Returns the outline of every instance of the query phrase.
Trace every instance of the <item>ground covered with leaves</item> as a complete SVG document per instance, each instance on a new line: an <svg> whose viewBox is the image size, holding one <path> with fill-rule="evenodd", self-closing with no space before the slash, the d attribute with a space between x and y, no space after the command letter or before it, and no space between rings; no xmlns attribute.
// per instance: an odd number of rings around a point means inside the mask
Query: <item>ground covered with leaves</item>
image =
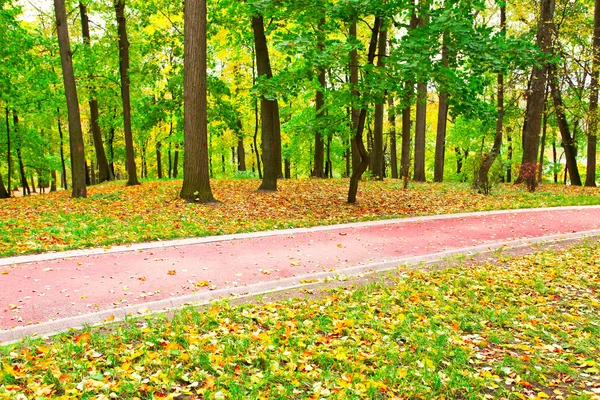
<svg viewBox="0 0 600 400"><path fill-rule="evenodd" d="M336 288L322 296L264 304L230 305L222 301L201 311L189 309L177 313L172 319L161 316L127 321L117 325L66 334L44 341L40 339L0 349L0 396L14 398L61 397L67 399L152 398L199 399L340 399L344 398L397 399L479 399L483 398L524 399L596 399L600 397L600 242L562 250L497 260L493 264L426 271L401 270L368 286Z"/></svg>
<svg viewBox="0 0 600 400"><path fill-rule="evenodd" d="M347 205L347 180L297 180L281 181L277 193L257 193L258 180L212 181L215 197L222 202L216 205L187 204L178 198L181 181L151 181L135 187L125 187L121 182L90 187L88 199L71 200L67 192L4 200L0 201L0 257L22 254L169 239L320 225L366 220L499 209L596 204L600 204L600 192L594 188L578 188L555 185L542 186L533 194L520 187L512 185L497 186L491 196L478 195L467 184L417 184L404 191L399 181L361 182L358 205Z"/></svg>

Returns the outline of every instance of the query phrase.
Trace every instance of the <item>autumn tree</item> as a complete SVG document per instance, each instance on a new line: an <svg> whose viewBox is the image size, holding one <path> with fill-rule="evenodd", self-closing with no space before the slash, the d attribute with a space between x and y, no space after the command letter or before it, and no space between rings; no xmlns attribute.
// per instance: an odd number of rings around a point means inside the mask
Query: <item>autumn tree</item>
<svg viewBox="0 0 600 400"><path fill-rule="evenodd" d="M67 22L67 17L64 0L54 0L57 32L59 44L65 93L68 113L72 179L72 197L77 198L86 197L85 168L85 162L84 147L77 90L75 81Z"/></svg>
<svg viewBox="0 0 600 400"><path fill-rule="evenodd" d="M210 203L215 201L211 190L209 177L208 164L207 129L207 33L206 29L207 19L207 9L205 0L187 0L185 6L184 45L184 160L184 179L180 197L190 202Z"/></svg>

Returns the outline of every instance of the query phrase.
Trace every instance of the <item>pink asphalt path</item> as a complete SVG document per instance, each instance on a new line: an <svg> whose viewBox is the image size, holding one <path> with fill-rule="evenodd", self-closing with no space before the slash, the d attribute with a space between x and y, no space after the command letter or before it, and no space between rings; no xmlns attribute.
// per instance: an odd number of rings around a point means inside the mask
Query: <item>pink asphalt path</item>
<svg viewBox="0 0 600 400"><path fill-rule="evenodd" d="M571 207L565 208L467 214L363 223L245 235L198 239L202 243L184 244L190 241L140 245L112 252L104 250L84 251L87 255L73 256L69 253L0 259L0 334L29 327L28 333L35 332L35 326L54 321L96 314L110 315L113 310L123 310L134 315L140 313L145 304L202 293L223 293L228 290L246 288L253 294L253 288L270 283L273 289L280 282L293 277L309 277L325 271L343 274L344 270L354 266L393 261L451 250L470 249L474 246L581 232L600 233L600 207Z"/></svg>

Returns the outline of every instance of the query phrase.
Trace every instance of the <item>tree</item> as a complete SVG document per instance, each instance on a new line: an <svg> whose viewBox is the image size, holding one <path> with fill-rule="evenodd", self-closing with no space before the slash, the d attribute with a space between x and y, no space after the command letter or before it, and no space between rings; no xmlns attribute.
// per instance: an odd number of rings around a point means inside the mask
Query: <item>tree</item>
<svg viewBox="0 0 600 400"><path fill-rule="evenodd" d="M496 122L496 128L493 146L490 152L482 155L481 164L475 180L475 187L481 192L487 194L489 193L490 186L489 181L489 170L499 155L501 150L503 138L503 123L505 111L504 106L504 75L501 71L497 77L497 108L498 116ZM506 33L506 4L502 3L500 6L500 23L502 36L504 37Z"/></svg>
<svg viewBox="0 0 600 400"><path fill-rule="evenodd" d="M444 178L445 148L446 150L446 133L448 113L448 105L446 89L442 87L439 92L438 119L436 139L435 159L434 168L434 182L443 182ZM449 64L448 57L448 35L447 33L443 35L442 44L442 64L443 68L448 69Z"/></svg>
<svg viewBox="0 0 600 400"><path fill-rule="evenodd" d="M126 149L126 162L128 177L127 186L139 185L136 168L132 129L131 124L131 107L129 69L129 44L126 26L126 21L124 13L125 5L125 0L116 0L114 4L118 29L120 77L121 79L121 91Z"/></svg>
<svg viewBox="0 0 600 400"><path fill-rule="evenodd" d="M94 95L94 91L93 89L89 99L90 115L90 122L94 146L96 154L96 160L99 172L98 177L98 182L100 183L106 181L113 180L114 177L110 169L103 145L101 130L98 120L99 118L99 112L98 101ZM79 5L81 21L83 42L88 51L91 49L90 33L89 26L89 21L86 7L82 1Z"/></svg>
<svg viewBox="0 0 600 400"><path fill-rule="evenodd" d="M352 204L356 202L356 198L358 189L359 182L363 174L367 170L369 163L369 155L365 148L363 140L363 135L367 113L367 104L363 104L359 112L357 129L354 136L358 152L360 156L360 162L354 169L350 181L348 196L348 203ZM373 65L376 54L377 45L379 32L381 27L381 17L376 16L374 21L368 52L367 63L370 67ZM365 71L366 76L370 74L370 68Z"/></svg>
<svg viewBox="0 0 600 400"><path fill-rule="evenodd" d="M67 18L64 0L54 0L58 40L59 44L64 85L68 113L70 145L72 180L72 197L77 198L86 197L85 173L85 156L78 97L73 68L72 57L67 22Z"/></svg>
<svg viewBox="0 0 600 400"><path fill-rule="evenodd" d="M599 86L600 58L600 0L595 0L594 13L594 25L592 45L592 54L593 52L589 108L589 125L588 138L587 161L587 168L585 186L596 187L597 142L598 130L598 108Z"/></svg>
<svg viewBox="0 0 600 400"><path fill-rule="evenodd" d="M385 90L375 104L374 125L373 135L374 139L373 144L373 176L377 179L382 180L384 176L383 130L385 95ZM377 66L381 69L385 69L385 59L387 52L387 27L382 27L379 34L378 55L378 61Z"/></svg>
<svg viewBox="0 0 600 400"><path fill-rule="evenodd" d="M184 179L180 197L190 202L210 203L215 202L210 186L208 158L207 133L207 36L206 27L207 15L206 0L187 0L185 5L184 46Z"/></svg>
<svg viewBox="0 0 600 400"><path fill-rule="evenodd" d="M542 116L545 100L545 94L547 79L547 69L548 58L551 53L552 30L555 5L555 0L540 0L540 15L538 23L537 40L537 44L541 54L533 68L531 75L527 101L527 111L524 124L523 133L523 150L522 161L519 176L517 183L528 182L530 188L535 187L534 183L537 176L537 157L540 143L541 123Z"/></svg>
<svg viewBox="0 0 600 400"><path fill-rule="evenodd" d="M281 138L280 127L279 108L277 100L272 98L268 98L265 94L261 94L261 113L262 123L261 127L262 131L263 179L259 190L264 191L277 191L277 179L281 174ZM263 16L259 14L252 16L252 25L255 44L256 62L258 79L264 81L273 77L265 33Z"/></svg>

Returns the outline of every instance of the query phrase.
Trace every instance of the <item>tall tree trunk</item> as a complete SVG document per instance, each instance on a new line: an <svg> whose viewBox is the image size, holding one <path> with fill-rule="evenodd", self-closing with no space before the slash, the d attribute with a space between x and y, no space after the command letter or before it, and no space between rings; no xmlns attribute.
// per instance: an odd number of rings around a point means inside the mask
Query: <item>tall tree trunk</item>
<svg viewBox="0 0 600 400"><path fill-rule="evenodd" d="M598 108L599 86L600 60L600 0L595 0L594 22L593 45L593 54L592 69L590 91L588 140L587 157L587 169L585 186L596 187L597 144L598 126Z"/></svg>
<svg viewBox="0 0 600 400"><path fill-rule="evenodd" d="M92 89L89 101L90 113L90 122L94 146L96 154L96 161L98 165L98 183L115 179L111 172L103 145L102 135L98 121L99 117L99 111L98 102L95 96L95 90ZM89 23L86 6L81 1L79 5L81 20L83 42L89 51L91 50ZM91 76L87 78L91 81L92 77Z"/></svg>
<svg viewBox="0 0 600 400"><path fill-rule="evenodd" d="M324 130L325 124L323 120L325 115L324 105L325 107L324 97L326 89L326 71L323 66L319 66L318 69L319 76L318 77L319 86L316 92L315 105L316 110L315 133L315 142L314 161L313 165L312 176L318 178L324 178L324 165L325 161L324 150ZM320 41L318 45L319 52L323 51L325 47L324 41ZM320 32L325 22L325 18L321 18L318 28Z"/></svg>
<svg viewBox="0 0 600 400"><path fill-rule="evenodd" d="M355 101L359 98L358 85L359 75L358 54L358 50L354 47L350 52L350 61L349 65L350 73L350 82L352 98L351 117L352 124L351 129L351 137L352 171L355 171L358 167L361 161L361 156L355 139L359 124L360 110L356 106ZM357 21L353 20L350 26L349 37L355 41L357 38Z"/></svg>
<svg viewBox="0 0 600 400"><path fill-rule="evenodd" d="M60 52L68 115L70 145L72 180L72 198L79 198L86 197L85 172L85 156L78 97L73 69L72 56L70 45L65 5L64 0L54 0L57 30Z"/></svg>
<svg viewBox="0 0 600 400"><path fill-rule="evenodd" d="M496 129L493 146L490 152L483 155L475 184L476 188L481 192L488 195L490 189L489 178L489 170L499 155L502 147L503 135L503 121L505 112L504 103L504 75L500 72L497 77L497 107L498 117L496 123ZM500 8L500 21L502 34L505 35L506 29L506 9L504 3Z"/></svg>
<svg viewBox="0 0 600 400"><path fill-rule="evenodd" d="M558 183L558 172L556 168L557 162L558 164L557 153L556 140L555 138L552 144L553 155L554 171L553 175L554 181L554 183Z"/></svg>
<svg viewBox="0 0 600 400"><path fill-rule="evenodd" d="M391 173L393 179L398 179L398 171L397 148L396 123L396 116L394 106L394 101L393 96L388 96L388 122L390 126L390 151Z"/></svg>
<svg viewBox="0 0 600 400"><path fill-rule="evenodd" d="M163 143L159 142L156 145L157 166L157 171L158 179L162 179L163 178L162 161L162 156L161 152L162 144Z"/></svg>
<svg viewBox="0 0 600 400"><path fill-rule="evenodd" d="M565 109L560 90L559 85L556 68L556 64L551 63L549 67L549 77L555 111L565 153L567 167L571 180L571 184L577 186L581 186L582 184L576 160L576 153L577 151L575 143L571 135L569 125L565 113Z"/></svg>
<svg viewBox="0 0 600 400"><path fill-rule="evenodd" d="M545 98L543 115L542 122L542 135L540 143L539 160L538 176L537 178L539 182L542 182L543 176L543 167L544 163L545 147L547 138L548 124L548 94L549 84L547 87Z"/></svg>
<svg viewBox="0 0 600 400"><path fill-rule="evenodd" d="M436 144L434 167L434 182L443 182L444 178L445 151L446 145L447 118L448 114L448 104L447 100L448 96L445 89L441 86L439 94L438 119L437 123ZM449 66L448 48L447 44L448 40L448 33L444 33L442 41L442 65L446 70Z"/></svg>
<svg viewBox="0 0 600 400"><path fill-rule="evenodd" d="M415 144L414 167L414 174L413 181L424 182L426 181L425 168L425 155L426 133L426 119L427 97L427 83L417 83L417 90L416 118L415 129Z"/></svg>
<svg viewBox="0 0 600 400"><path fill-rule="evenodd" d="M510 129L507 129L507 138L508 146L507 157L508 165L506 173L507 173L507 183L511 183L512 181L512 168L513 154L513 150L512 137Z"/></svg>
<svg viewBox="0 0 600 400"><path fill-rule="evenodd" d="M119 46L120 73L121 83L121 93L123 109L124 132L126 147L126 164L128 176L127 186L139 185L136 168L134 147L133 140L131 122L131 109L130 90L129 67L129 45L126 27L126 21L124 13L125 5L125 0L115 0L114 4L118 28Z"/></svg>
<svg viewBox="0 0 600 400"><path fill-rule="evenodd" d="M265 191L277 191L277 178L282 175L280 126L279 115L279 109L277 101L261 96L262 136L262 149L264 170L262 183L258 190ZM252 25L254 37L256 53L256 64L258 77L266 76L266 80L272 78L272 73L264 27L263 16L252 16Z"/></svg>
<svg viewBox="0 0 600 400"><path fill-rule="evenodd" d="M355 203L360 179L368 167L369 163L369 155L364 147L363 136L367 112L367 107L363 106L360 112L355 138L356 145L358 149L361 159L361 161L353 171L352 178L351 176L348 197L348 203L353 204ZM373 65L376 53L379 32L381 25L381 18L376 15L373 27L368 53L367 62L369 65ZM366 70L364 74L369 75L369 70Z"/></svg>
<svg viewBox="0 0 600 400"><path fill-rule="evenodd" d="M407 105L403 110L402 115L402 140L401 163L401 178L404 180L408 180L410 175L411 147L411 124L412 126L411 117L411 106ZM406 100L409 101L410 95L407 95L408 99Z"/></svg>
<svg viewBox="0 0 600 400"><path fill-rule="evenodd" d="M11 139L9 119L9 110L8 105L5 109L5 116L7 139L7 156L8 178L7 176L8 190L9 194L11 193L12 189L11 181L12 177L12 160Z"/></svg>
<svg viewBox="0 0 600 400"><path fill-rule="evenodd" d="M539 49L544 53L541 59L534 65L531 77L531 82L527 102L527 113L524 127L523 148L523 153L521 167L517 182L520 183L526 181L535 186L537 163L537 159L539 147L541 127L541 122L544 104L544 96L546 88L548 63L547 59L551 54L552 36L552 32L555 4L555 0L540 0L540 18L538 23L537 44Z"/></svg>
<svg viewBox="0 0 600 400"><path fill-rule="evenodd" d="M383 130L384 116L385 92L380 100L377 101L375 107L373 141L373 176L379 180L383 180L385 174L384 167ZM377 66L383 70L385 67L385 58L387 55L387 29L382 26L379 36L378 53L378 59Z"/></svg>

